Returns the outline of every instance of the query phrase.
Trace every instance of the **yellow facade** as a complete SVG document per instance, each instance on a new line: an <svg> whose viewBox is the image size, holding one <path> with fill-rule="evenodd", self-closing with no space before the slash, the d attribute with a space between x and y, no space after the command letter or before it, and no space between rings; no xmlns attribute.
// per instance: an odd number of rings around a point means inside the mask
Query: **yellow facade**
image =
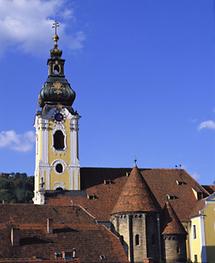
<svg viewBox="0 0 215 263"><path fill-rule="evenodd" d="M54 149L53 144L53 136L55 125L54 121L50 120L49 122L49 126L50 128L48 132L48 150L49 148L48 155L48 161L50 165L51 163L50 178L50 190L54 190L59 183L64 185L65 190L66 189L70 189L70 182L69 177L70 179L69 171L66 166L70 163L71 157L71 151L70 130L70 122L67 118L64 123L65 135L65 150L61 151L57 150ZM64 162L65 169L64 169L63 173L59 174L56 171L54 167L55 162L57 161L60 160Z"/></svg>
<svg viewBox="0 0 215 263"><path fill-rule="evenodd" d="M192 218L190 227L189 234L190 251L190 258L192 262L195 262L196 259L198 260L196 262L202 262L202 238L201 223L201 219L199 215L198 217L196 217ZM195 235L194 230L196 233ZM195 227L195 230L194 229Z"/></svg>
<svg viewBox="0 0 215 263"><path fill-rule="evenodd" d="M204 210L205 218L205 248L207 256L207 261L208 263L212 263L215 262L215 201L210 200L209 203L208 201Z"/></svg>
<svg viewBox="0 0 215 263"><path fill-rule="evenodd" d="M78 114L74 115L66 108L62 108L58 109L54 107L51 110L44 114L37 115L35 120L36 136L36 158L35 181L35 196L34 203L40 203L41 197L40 192L42 188L45 190L55 190L59 188L66 190L80 190L80 167L78 153L78 120L80 116ZM54 138L54 136L59 130L62 135L63 144L62 149L53 145L59 140ZM54 120L57 113L62 115L63 119L59 121ZM56 169L59 163L62 169L60 172Z"/></svg>
<svg viewBox="0 0 215 263"><path fill-rule="evenodd" d="M191 218L191 225L189 233L190 249L190 253L192 262L195 262L195 255L197 258L197 262L202 263L214 263L215 261L215 196L213 195L212 195L205 199L205 200L203 204L202 209L200 209L198 213L195 217ZM196 227L196 238L193 237L193 228L194 224Z"/></svg>

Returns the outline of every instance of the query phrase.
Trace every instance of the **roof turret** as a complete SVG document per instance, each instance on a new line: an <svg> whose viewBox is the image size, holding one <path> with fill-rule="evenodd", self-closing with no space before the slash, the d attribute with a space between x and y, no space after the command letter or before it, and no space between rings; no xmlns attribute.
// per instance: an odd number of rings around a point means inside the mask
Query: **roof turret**
<svg viewBox="0 0 215 263"><path fill-rule="evenodd" d="M165 204L163 212L163 216L164 220L163 230L162 234L165 235L185 235L187 234L183 226L175 212L169 201L168 200Z"/></svg>
<svg viewBox="0 0 215 263"><path fill-rule="evenodd" d="M113 209L112 214L130 212L156 212L160 210L157 202L147 183L146 182L137 166L135 164L135 166L132 170L125 184Z"/></svg>

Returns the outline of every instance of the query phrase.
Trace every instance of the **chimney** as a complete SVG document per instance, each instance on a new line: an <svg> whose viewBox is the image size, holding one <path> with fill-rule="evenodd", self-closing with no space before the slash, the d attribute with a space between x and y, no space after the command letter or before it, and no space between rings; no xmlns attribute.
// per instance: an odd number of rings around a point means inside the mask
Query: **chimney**
<svg viewBox="0 0 215 263"><path fill-rule="evenodd" d="M72 250L68 251L63 251L61 252L62 258L63 259L65 260L72 259L76 258L76 250L74 247Z"/></svg>
<svg viewBox="0 0 215 263"><path fill-rule="evenodd" d="M55 259L59 259L62 258L62 253L60 252L55 252L54 255L55 255Z"/></svg>
<svg viewBox="0 0 215 263"><path fill-rule="evenodd" d="M103 255L100 255L99 257L100 261L103 261L107 258Z"/></svg>
<svg viewBox="0 0 215 263"><path fill-rule="evenodd" d="M72 258L76 258L76 250L77 249L73 248L72 253Z"/></svg>
<svg viewBox="0 0 215 263"><path fill-rule="evenodd" d="M19 242L18 234L16 230L12 225L11 228L10 233L11 231L10 235L11 233L11 244L12 246L16 246L20 243Z"/></svg>
<svg viewBox="0 0 215 263"><path fill-rule="evenodd" d="M47 232L48 234L53 233L53 227L52 229L53 225L52 222L53 224L53 220L51 218L47 218L47 225L46 223L47 227Z"/></svg>

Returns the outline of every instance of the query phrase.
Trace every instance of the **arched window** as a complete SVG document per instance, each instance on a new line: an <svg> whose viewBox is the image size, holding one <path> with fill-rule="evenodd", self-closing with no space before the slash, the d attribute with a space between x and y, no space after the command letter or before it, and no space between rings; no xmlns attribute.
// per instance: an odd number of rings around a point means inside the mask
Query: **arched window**
<svg viewBox="0 0 215 263"><path fill-rule="evenodd" d="M140 245L140 238L138 234L136 234L135 237L135 244L136 246Z"/></svg>
<svg viewBox="0 0 215 263"><path fill-rule="evenodd" d="M64 143L64 139L65 137L62 131L61 130L57 130L54 134L54 148L57 150L64 150L65 146Z"/></svg>
<svg viewBox="0 0 215 263"><path fill-rule="evenodd" d="M58 65L55 65L54 68L54 73L55 75L59 75L60 71L60 69Z"/></svg>
<svg viewBox="0 0 215 263"><path fill-rule="evenodd" d="M177 254L181 254L181 243L179 241L176 248Z"/></svg>
<svg viewBox="0 0 215 263"><path fill-rule="evenodd" d="M58 187L54 190L59 191L63 191L63 188L62 187Z"/></svg>

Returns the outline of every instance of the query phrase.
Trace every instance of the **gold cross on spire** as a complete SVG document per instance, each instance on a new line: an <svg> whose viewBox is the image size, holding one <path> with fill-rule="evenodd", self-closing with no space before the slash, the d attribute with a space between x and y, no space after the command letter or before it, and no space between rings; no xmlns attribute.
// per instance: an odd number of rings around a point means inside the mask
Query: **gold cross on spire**
<svg viewBox="0 0 215 263"><path fill-rule="evenodd" d="M54 33L55 33L53 37L53 39L56 45L57 45L57 43L59 39L59 37L57 33L59 32L57 30L59 26L59 22L55 21L52 26L53 29L54 27Z"/></svg>
<svg viewBox="0 0 215 263"><path fill-rule="evenodd" d="M57 29L59 26L59 22L57 21L55 21L52 26L53 29L54 27L55 31L55 35L57 35Z"/></svg>

